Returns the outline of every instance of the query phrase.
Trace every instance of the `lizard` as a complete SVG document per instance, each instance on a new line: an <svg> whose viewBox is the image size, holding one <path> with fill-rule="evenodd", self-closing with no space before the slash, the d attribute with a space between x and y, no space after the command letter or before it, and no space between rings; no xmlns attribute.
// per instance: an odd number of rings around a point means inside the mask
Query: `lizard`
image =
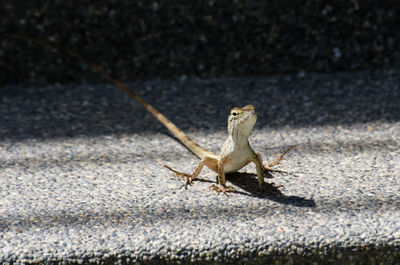
<svg viewBox="0 0 400 265"><path fill-rule="evenodd" d="M235 172L252 162L256 167L258 182L258 187L261 192L264 188L264 175L266 171L274 171L270 168L278 164L289 150L295 146L291 146L274 161L266 166L264 166L260 155L251 148L248 138L256 122L257 118L253 105L247 105L241 108L237 107L232 108L228 120L228 136L222 146L219 155L204 149L192 141L188 147L195 155L201 159L193 173L189 174L177 171L168 166L164 166L172 171L178 176L186 179L186 186L192 184L205 165L218 174L218 180L220 187L213 184L210 186L214 191L226 193L235 191L235 189L226 185L226 181L225 174Z"/></svg>
<svg viewBox="0 0 400 265"><path fill-rule="evenodd" d="M274 171L270 168L279 164L286 154L294 145L288 148L274 161L265 166L262 161L261 156L254 151L250 146L248 138L256 122L257 118L253 105L247 105L241 108L237 107L232 108L228 120L228 136L223 145L219 154L214 153L200 146L192 140L180 129L158 110L135 93L122 82L114 78L97 65L90 62L78 54L53 42L24 35L18 34L14 34L14 36L25 38L46 46L50 46L56 48L59 52L64 53L76 59L114 84L122 90L146 109L151 114L177 138L183 145L200 159L200 161L195 169L191 174L180 172L166 165L164 166L173 172L179 177L186 179L185 186L192 185L193 182L200 173L204 166L206 166L218 174L218 178L219 186L213 185L209 186L218 193L235 192L234 188L226 185L226 181L225 174L235 172L252 162L256 165L259 190L263 191L264 179L264 173Z"/></svg>

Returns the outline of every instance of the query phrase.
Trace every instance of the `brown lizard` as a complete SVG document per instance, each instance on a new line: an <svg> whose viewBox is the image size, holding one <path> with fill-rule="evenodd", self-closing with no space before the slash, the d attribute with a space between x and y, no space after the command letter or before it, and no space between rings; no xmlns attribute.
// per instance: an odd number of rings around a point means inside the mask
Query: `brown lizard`
<svg viewBox="0 0 400 265"><path fill-rule="evenodd" d="M257 118L253 105L248 105L241 108L236 107L232 109L228 118L228 136L223 145L219 154L216 154L205 149L190 140L190 145L186 147L201 159L201 160L192 174L183 173L166 166L165 167L171 170L178 176L187 179L187 185L192 183L199 174L205 165L213 171L218 173L218 179L220 186L210 185L215 191L224 193L234 191L233 187L226 186L225 173L230 173L235 172L252 162L256 165L259 189L263 191L264 183L264 177L265 171L272 171L270 168L280 163L284 156L293 146L289 147L280 157L273 162L268 164L268 168L264 166L260 156L250 146L248 138L256 122ZM187 136L183 136L187 139Z"/></svg>
<svg viewBox="0 0 400 265"><path fill-rule="evenodd" d="M96 65L89 62L78 54L55 43L23 35L14 35L16 36L26 38L34 41L40 44L54 47L61 52L68 54L86 65L120 88L131 97L139 103L170 131L181 143L201 160L192 174L183 173L166 166L165 167L173 172L178 176L186 179L186 186L192 184L205 165L218 174L218 179L220 186L210 185L215 191L224 193L234 191L234 188L226 186L225 173L235 172L252 162L256 165L259 189L263 191L264 177L265 172L274 171L270 168L280 163L286 153L294 146L291 146L277 159L273 162L268 164L268 166L264 166L262 161L260 155L254 152L249 143L248 138L256 122L257 118L253 105L248 105L242 108L233 108L228 118L228 137L224 143L219 154L216 154L200 146L193 141L181 130L156 109L133 92L123 83L109 75L102 69Z"/></svg>

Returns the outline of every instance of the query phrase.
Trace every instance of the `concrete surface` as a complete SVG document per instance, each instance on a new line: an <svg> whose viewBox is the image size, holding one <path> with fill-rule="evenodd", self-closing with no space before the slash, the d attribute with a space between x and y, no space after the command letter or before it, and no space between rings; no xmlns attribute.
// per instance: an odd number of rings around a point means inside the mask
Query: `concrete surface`
<svg viewBox="0 0 400 265"><path fill-rule="evenodd" d="M240 263L247 264L287 263L296 264L328 263L355 264L400 264L400 72L393 71L325 74L282 75L261 78L193 79L178 81L153 81L131 84L136 91L159 109L200 144L217 152L226 135L226 119L231 107L253 103L258 114L258 122L251 136L251 144L266 162L274 159L288 146L297 145L277 168L288 173L275 174L267 182L285 187L270 193L258 194L254 166L245 167L241 173L228 177L228 184L234 186L238 192L225 197L207 189L217 175L206 169L201 174L201 180L185 191L182 181L163 168L164 164L189 173L199 161L137 104L112 85L57 85L37 88L17 87L4 87L0 103L0 263L82 264L126 264L130 263L155 264L193 263L204 264Z"/></svg>

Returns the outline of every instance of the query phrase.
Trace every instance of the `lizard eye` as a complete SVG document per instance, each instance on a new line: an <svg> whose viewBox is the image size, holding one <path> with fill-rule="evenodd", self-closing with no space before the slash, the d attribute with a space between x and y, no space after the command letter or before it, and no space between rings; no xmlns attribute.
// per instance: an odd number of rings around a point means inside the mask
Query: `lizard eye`
<svg viewBox="0 0 400 265"><path fill-rule="evenodd" d="M238 114L236 112L232 112L232 115L235 116Z"/></svg>

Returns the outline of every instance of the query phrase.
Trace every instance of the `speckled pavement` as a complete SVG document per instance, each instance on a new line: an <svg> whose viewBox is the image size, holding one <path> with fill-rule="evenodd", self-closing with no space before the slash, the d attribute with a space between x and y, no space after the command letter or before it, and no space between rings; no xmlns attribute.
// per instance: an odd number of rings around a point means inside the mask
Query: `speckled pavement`
<svg viewBox="0 0 400 265"><path fill-rule="evenodd" d="M226 136L226 119L231 107L253 103L258 115L258 121L250 139L252 146L266 162L273 160L290 145L297 145L276 168L287 173L276 173L266 181L282 188L269 193L258 193L254 165L248 166L239 173L228 177L227 182L238 191L228 196L209 191L209 186L216 181L216 174L207 169L201 173L201 179L187 189L181 188L183 181L164 168L164 164L185 172L192 171L199 160L175 140L140 106L111 85L55 85L37 88L3 87L0 103L0 264L24 263L47 264L125 264L137 262L143 264L221 264L225 263L248 264L322 264L400 264L400 71L391 71L270 76L261 78L185 79L174 81L153 81L130 84L140 95L153 104L201 145L218 152Z"/></svg>

